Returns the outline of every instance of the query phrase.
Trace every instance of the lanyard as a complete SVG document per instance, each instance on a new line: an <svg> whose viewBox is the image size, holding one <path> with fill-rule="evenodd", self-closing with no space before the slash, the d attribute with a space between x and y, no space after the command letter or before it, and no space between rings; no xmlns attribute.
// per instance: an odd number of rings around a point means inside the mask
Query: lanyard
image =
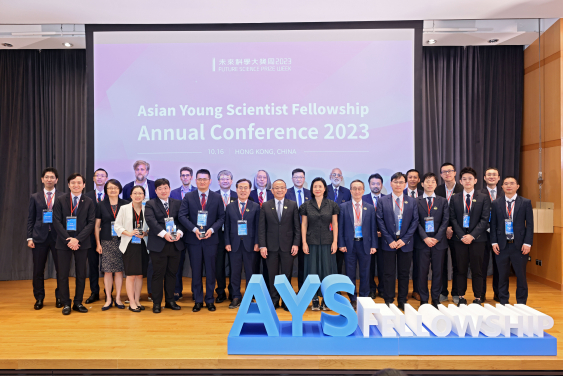
<svg viewBox="0 0 563 376"><path fill-rule="evenodd" d="M78 200L77 199L77 204L74 208L72 202L72 193L69 198L70 198L71 215L72 216L74 211L75 211L79 204Z"/></svg>
<svg viewBox="0 0 563 376"><path fill-rule="evenodd" d="M425 201L427 201L428 213L428 217L430 217L431 209L432 205L433 207L434 198L432 198L432 203L431 203L429 207L428 205L428 200Z"/></svg>
<svg viewBox="0 0 563 376"><path fill-rule="evenodd" d="M239 200L239 211L241 215L241 219L243 219L244 215L244 211L242 209L242 204ZM245 204L245 209L248 203L247 201Z"/></svg>
<svg viewBox="0 0 563 376"><path fill-rule="evenodd" d="M453 193L454 188L455 190L455 185L454 187L451 191L447 191L449 190L446 188L446 192L450 192L449 195L447 195L448 204Z"/></svg>
<svg viewBox="0 0 563 376"><path fill-rule="evenodd" d="M114 218L115 219L116 219L116 215L118 211L119 207L118 209L118 205L116 205L116 210L114 211L113 207L110 202L110 207L112 211Z"/></svg>
<svg viewBox="0 0 563 376"><path fill-rule="evenodd" d="M54 192L51 196L49 200L44 192L45 199L47 204L47 206L50 210L51 206L52 208L51 204L54 196Z"/></svg>
<svg viewBox="0 0 563 376"><path fill-rule="evenodd" d="M361 210L357 211L356 208L356 204L357 203L353 202L353 210L355 215L356 221L356 223L361 223L360 219L361 215ZM359 204L361 209L362 205L360 204Z"/></svg>
<svg viewBox="0 0 563 376"><path fill-rule="evenodd" d="M467 206L467 203L465 199L464 200L464 205L466 206L467 210L467 214L471 213L470 212L471 205L473 194L472 194L470 198L470 206Z"/></svg>
<svg viewBox="0 0 563 376"><path fill-rule="evenodd" d="M396 200L393 200L393 201L397 207L399 207L401 216L403 212L404 202L404 196L403 194L403 199L401 203L401 205L400 207L396 202Z"/></svg>
<svg viewBox="0 0 563 376"><path fill-rule="evenodd" d="M515 199L511 204L509 209L508 203L505 201L506 206L509 219L512 219L512 211L514 207L515 203Z"/></svg>
<svg viewBox="0 0 563 376"><path fill-rule="evenodd" d="M140 214L138 215L135 210L136 209L133 209L135 217L136 225L137 223L137 228L139 228L140 218ZM142 209L141 212L142 214Z"/></svg>

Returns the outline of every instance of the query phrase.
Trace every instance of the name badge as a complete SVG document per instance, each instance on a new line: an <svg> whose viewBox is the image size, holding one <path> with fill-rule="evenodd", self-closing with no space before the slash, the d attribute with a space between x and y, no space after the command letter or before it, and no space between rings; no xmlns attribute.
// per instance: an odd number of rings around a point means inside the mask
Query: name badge
<svg viewBox="0 0 563 376"><path fill-rule="evenodd" d="M402 224L402 215L398 215L398 228L396 232L397 235L400 235Z"/></svg>
<svg viewBox="0 0 563 376"><path fill-rule="evenodd" d="M510 219L505 219L505 231L507 239L512 240L510 239L514 239L513 221Z"/></svg>
<svg viewBox="0 0 563 376"><path fill-rule="evenodd" d="M361 226L356 226L354 227L355 233L354 237L357 238L361 238L363 237L362 230L362 226L360 225Z"/></svg>
<svg viewBox="0 0 563 376"><path fill-rule="evenodd" d="M141 238L137 237L138 236L133 236L131 242L134 244L141 244Z"/></svg>
<svg viewBox="0 0 563 376"><path fill-rule="evenodd" d="M45 209L43 211L43 215L42 219L43 223L47 224L48 223L53 223L53 213L51 210Z"/></svg>
<svg viewBox="0 0 563 376"><path fill-rule="evenodd" d="M175 227L174 218L172 217L168 217L166 218L165 219L165 228L166 232L171 233L175 232Z"/></svg>
<svg viewBox="0 0 563 376"><path fill-rule="evenodd" d="M463 228L469 228L470 218L471 217L467 214L464 214L463 219Z"/></svg>
<svg viewBox="0 0 563 376"><path fill-rule="evenodd" d="M115 221L112 221L111 224L111 233L113 237L114 237L118 236L114 229L114 227Z"/></svg>
<svg viewBox="0 0 563 376"><path fill-rule="evenodd" d="M72 216L68 216L67 218L66 225L66 230L69 231L76 231L77 227L77 217Z"/></svg>
<svg viewBox="0 0 563 376"><path fill-rule="evenodd" d="M238 220L237 223L238 231L238 235L241 236L245 236L248 234L247 231L247 221L245 220Z"/></svg>
<svg viewBox="0 0 563 376"><path fill-rule="evenodd" d="M208 211L204 211L200 210L201 211L198 211L197 221L197 225L200 226L205 226L207 225L207 221Z"/></svg>
<svg viewBox="0 0 563 376"><path fill-rule="evenodd" d="M425 224L425 232L430 233L434 233L435 231L434 225L434 221L433 217L426 217L424 218Z"/></svg>

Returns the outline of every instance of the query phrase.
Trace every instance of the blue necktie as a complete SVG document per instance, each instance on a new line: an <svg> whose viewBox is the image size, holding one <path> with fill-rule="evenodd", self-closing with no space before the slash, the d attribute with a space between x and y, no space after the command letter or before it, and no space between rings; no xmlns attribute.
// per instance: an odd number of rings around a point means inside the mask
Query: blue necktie
<svg viewBox="0 0 563 376"><path fill-rule="evenodd" d="M241 203L241 216L243 215L242 213L244 213L245 209L245 205L246 205L245 203Z"/></svg>
<svg viewBox="0 0 563 376"><path fill-rule="evenodd" d="M302 204L301 194L301 190L298 190L298 206L300 207Z"/></svg>
<svg viewBox="0 0 563 376"><path fill-rule="evenodd" d="M74 210L76 209L77 205L78 197L75 196L73 199L73 214L71 215L74 215Z"/></svg>
<svg viewBox="0 0 563 376"><path fill-rule="evenodd" d="M338 188L336 188L335 191L335 203L337 201L338 197Z"/></svg>
<svg viewBox="0 0 563 376"><path fill-rule="evenodd" d="M396 204L394 209L396 225L396 233L400 233L401 227L400 229L399 219L399 215L401 215L400 206L400 199L398 198L396 198Z"/></svg>
<svg viewBox="0 0 563 376"><path fill-rule="evenodd" d="M102 193L98 193L98 202L102 200L101 199Z"/></svg>
<svg viewBox="0 0 563 376"><path fill-rule="evenodd" d="M471 201L470 194L467 194L466 197L466 206L465 210L467 211L467 214L469 214L469 211L471 207Z"/></svg>

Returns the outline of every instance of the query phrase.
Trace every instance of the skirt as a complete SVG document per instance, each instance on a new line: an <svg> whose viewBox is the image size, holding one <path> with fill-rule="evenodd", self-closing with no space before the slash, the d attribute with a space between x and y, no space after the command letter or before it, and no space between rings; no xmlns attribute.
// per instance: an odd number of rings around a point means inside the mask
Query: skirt
<svg viewBox="0 0 563 376"><path fill-rule="evenodd" d="M321 282L327 276L333 274L337 274L336 254L331 254L331 245L309 245L309 254L304 254L304 266L305 278L310 274L314 274L318 275ZM315 296L321 295L320 288L318 292Z"/></svg>
<svg viewBox="0 0 563 376"><path fill-rule="evenodd" d="M126 275L129 276L141 275L146 276L149 259L144 239L143 241L142 239L140 244L135 244L131 242L128 244L126 251L123 255L123 260L125 272Z"/></svg>
<svg viewBox="0 0 563 376"><path fill-rule="evenodd" d="M105 273L109 273L122 272L124 271L123 259L123 255L119 248L120 238L115 237L111 240L101 240L102 251L101 258L101 271Z"/></svg>

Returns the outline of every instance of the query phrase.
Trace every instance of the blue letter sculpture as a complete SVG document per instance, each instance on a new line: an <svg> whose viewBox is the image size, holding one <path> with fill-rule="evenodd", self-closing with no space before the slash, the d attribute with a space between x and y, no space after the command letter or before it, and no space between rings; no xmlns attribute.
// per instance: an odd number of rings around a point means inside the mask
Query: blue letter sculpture
<svg viewBox="0 0 563 376"><path fill-rule="evenodd" d="M286 276L282 274L276 276L274 285L292 315L292 336L303 336L303 315L307 309L310 302L321 285L318 275L308 275L297 296L296 295Z"/></svg>
<svg viewBox="0 0 563 376"><path fill-rule="evenodd" d="M348 300L343 296L336 294L339 291L344 291L353 294L355 287L347 276L336 274L326 276L322 282L321 289L324 301L327 306L335 312L341 315L332 315L321 312L321 322L323 333L330 336L341 337L351 335L357 329L358 323L358 318L353 308Z"/></svg>

